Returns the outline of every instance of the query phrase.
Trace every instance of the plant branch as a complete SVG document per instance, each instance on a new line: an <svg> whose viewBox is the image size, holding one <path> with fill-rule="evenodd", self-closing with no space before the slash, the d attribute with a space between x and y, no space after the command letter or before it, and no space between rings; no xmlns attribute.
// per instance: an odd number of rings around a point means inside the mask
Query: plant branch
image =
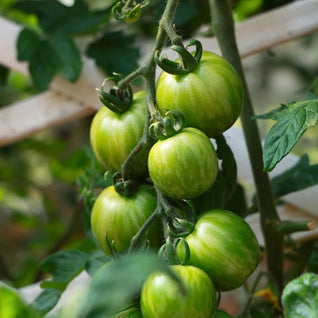
<svg viewBox="0 0 318 318"><path fill-rule="evenodd" d="M269 271L275 279L279 291L281 292L283 288L283 235L277 231L277 225L280 221L275 206L268 175L263 171L262 148L259 132L256 123L252 118L254 116L254 112L247 85L236 42L234 26L231 9L228 1L224 0L210 0L213 27L223 55L234 67L240 76L242 80L244 88L245 98L244 106L240 117L247 146L255 184L259 206L262 230L264 235L266 245L267 257L267 266Z"/></svg>
<svg viewBox="0 0 318 318"><path fill-rule="evenodd" d="M311 221L305 220L307 221L281 221L277 228L278 231L284 235L292 234L293 233L303 231L308 231L312 230L317 226L316 222L312 220Z"/></svg>
<svg viewBox="0 0 318 318"><path fill-rule="evenodd" d="M169 32L168 36L174 39L178 37L172 30L171 26L173 22L175 12L179 2L179 0L168 0L163 14L159 23L159 27L155 42L150 55L146 63L120 81L118 84L119 89L123 89L126 88L130 81L140 76L144 76L146 79L146 96L145 101L148 111L148 115L147 122L142 139L132 151L122 166L121 172L124 180L129 173L129 167L130 167L134 157L138 152L146 149L149 150L153 142L148 132L149 124L150 120L153 120L162 122L162 116L157 108L156 101L156 88L155 84L156 76L156 64L154 58L155 52L163 48L167 40L167 32ZM178 41L177 39L172 41Z"/></svg>
<svg viewBox="0 0 318 318"><path fill-rule="evenodd" d="M132 238L130 246L128 252L128 254L134 252L137 247L148 228L150 227L161 212L161 209L159 205L158 204L155 210L146 221L139 230L136 235Z"/></svg>

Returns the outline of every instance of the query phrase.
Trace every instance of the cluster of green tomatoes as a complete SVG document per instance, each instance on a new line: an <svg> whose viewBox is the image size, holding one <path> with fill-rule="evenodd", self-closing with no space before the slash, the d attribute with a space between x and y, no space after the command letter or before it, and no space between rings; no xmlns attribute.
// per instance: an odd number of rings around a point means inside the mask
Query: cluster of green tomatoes
<svg viewBox="0 0 318 318"><path fill-rule="evenodd" d="M91 215L91 225L94 236L102 249L109 255L124 253L129 249L132 239L148 219L158 207L158 192L172 202L195 199L210 189L218 176L218 158L211 139L219 135L232 126L239 116L243 102L243 90L241 81L234 69L226 60L215 54L204 51L196 68L187 74L175 75L162 71L156 85L156 105L164 120L150 125L151 136L159 140L154 141L146 157L147 165L144 156L136 156L134 164L136 175L146 175L145 181L138 185L136 192L125 195L117 191L114 185L106 188L97 197ZM171 269L181 279L182 287L165 272L155 272L144 283L140 296L140 308L131 310L116 317L172 318L198 318L231 317L225 313L217 310L217 292L228 291L240 287L254 271L259 261L260 253L259 246L253 231L243 219L234 213L220 209L208 209L200 212L196 217L192 229L174 244L174 253L179 263L171 265ZM133 94L132 104L125 112L119 113L104 107L99 110L92 121L90 136L93 151L106 170L119 171L128 156L143 136L147 118L147 110L145 104L145 91L140 91ZM166 235L163 234L160 216L145 232L144 241L155 248L164 244Z"/></svg>

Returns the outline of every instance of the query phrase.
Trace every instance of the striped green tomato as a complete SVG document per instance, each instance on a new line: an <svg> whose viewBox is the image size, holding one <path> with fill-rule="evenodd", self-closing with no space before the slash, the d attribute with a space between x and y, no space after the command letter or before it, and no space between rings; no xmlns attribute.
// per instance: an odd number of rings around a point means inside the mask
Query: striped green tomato
<svg viewBox="0 0 318 318"><path fill-rule="evenodd" d="M156 99L158 106L163 114L168 110L177 110L183 113L185 117L187 126L195 127L203 131L209 137L214 137L222 133L234 124L238 117L241 111L243 103L243 90L242 83L238 75L232 66L223 58L211 52L204 51L201 60L194 71L184 75L174 75L164 72L161 73L157 83Z"/></svg>
<svg viewBox="0 0 318 318"><path fill-rule="evenodd" d="M136 234L141 227L156 208L156 195L152 186L148 185L141 185L135 194L129 197L123 196L116 192L114 186L108 187L101 192L97 198L94 204L91 215L91 226L94 237L106 254L111 255L111 251L107 242L115 247L117 251L121 252L125 251L129 248L132 237ZM153 244L160 240L158 224L153 224L146 234L146 238Z"/></svg>
<svg viewBox="0 0 318 318"><path fill-rule="evenodd" d="M218 165L216 153L212 144L206 135L201 131L195 128L184 128L182 131L167 139L157 141L151 149L148 158L148 168L149 174L153 182L160 191L171 198L180 199L189 199L197 196L204 192L212 185L216 178L218 170Z"/></svg>
<svg viewBox="0 0 318 318"><path fill-rule="evenodd" d="M188 264L199 267L209 275L213 282L217 290L224 291L235 289L241 286L254 271L258 264L260 256L260 249L256 238L252 230L246 222L239 216L231 212L223 210L211 210L200 215L193 230L185 239L189 246L190 250L190 256ZM185 251L184 244L177 244L177 254L180 259L185 258Z"/></svg>
<svg viewBox="0 0 318 318"><path fill-rule="evenodd" d="M145 91L141 91L134 94L132 106L124 113L117 113L112 111L106 107L102 107L95 115L91 124L90 131L90 142L95 155L99 162L109 171L119 171L126 158L142 137L146 120L146 108L144 100L145 98ZM146 169L146 165L138 164L139 168L138 173L143 173Z"/></svg>
<svg viewBox="0 0 318 318"><path fill-rule="evenodd" d="M216 293L213 284L205 272L196 267L190 266L172 265L171 268L179 278L185 290L182 290L180 285L165 272L155 272L147 278L143 286L140 299L142 314L143 318L206 318L212 316L216 309Z"/></svg>

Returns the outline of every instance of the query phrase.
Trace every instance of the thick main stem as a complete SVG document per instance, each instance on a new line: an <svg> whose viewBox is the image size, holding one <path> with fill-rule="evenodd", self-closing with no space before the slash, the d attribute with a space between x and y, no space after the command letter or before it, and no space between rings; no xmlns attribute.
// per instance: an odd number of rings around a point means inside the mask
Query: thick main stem
<svg viewBox="0 0 318 318"><path fill-rule="evenodd" d="M145 101L148 111L147 125L145 126L145 130L142 139L129 155L122 167L122 175L125 180L129 173L131 163L133 162L134 157L141 149L149 151L152 141L148 134L149 120L150 119L158 121L162 121L162 117L156 105L156 89L155 91L156 64L154 58L155 52L162 49L167 41L167 37L175 37L173 31L169 28L169 34L167 34L167 30L168 26L172 25L174 17L179 1L180 0L168 0L164 11L160 21L158 31L155 42L147 62L136 70L127 76L118 83L118 87L122 89L126 88L130 81L141 75L143 75L146 79L146 96Z"/></svg>
<svg viewBox="0 0 318 318"><path fill-rule="evenodd" d="M231 9L228 1L224 0L210 0L211 10L212 25L223 55L234 67L237 71L241 78L244 86L245 100L243 109L240 117L247 146L255 183L260 213L261 225L266 245L267 259L267 266L269 271L275 279L278 289L281 292L283 288L283 235L277 231L277 226L280 222L276 209L272 193L268 174L263 171L262 148L259 132L255 120L252 119L254 112L251 101L236 42L234 26Z"/></svg>

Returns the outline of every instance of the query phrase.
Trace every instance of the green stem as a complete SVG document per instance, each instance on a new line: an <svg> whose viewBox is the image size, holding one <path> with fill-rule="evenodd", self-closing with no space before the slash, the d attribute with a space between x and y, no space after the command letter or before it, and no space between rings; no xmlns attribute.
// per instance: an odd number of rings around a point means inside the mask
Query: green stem
<svg viewBox="0 0 318 318"><path fill-rule="evenodd" d="M154 58L155 52L158 50L162 50L167 40L167 32L168 26L172 25L175 12L179 2L179 0L168 0L163 14L159 23L159 27L155 42L150 55L146 63L133 72L128 75L118 83L119 89L124 89L134 79L140 76L144 76L146 79L146 97L145 101L149 114L143 136L141 140L128 156L121 169L123 179L125 180L129 174L130 167L136 154L140 151L149 150L153 142L148 132L149 124L150 119L162 122L162 117L156 105L156 64ZM169 36L176 36L171 31Z"/></svg>
<svg viewBox="0 0 318 318"><path fill-rule="evenodd" d="M123 180L127 180L131 177L130 174L131 168L134 162L134 158L139 154L142 152L149 152L150 149L154 142L154 140L150 137L148 133L149 125L149 113L148 111L146 123L144 129L143 136L134 149L130 152L125 161L122 165L121 168L121 175L123 179ZM144 158L147 158L146 154Z"/></svg>
<svg viewBox="0 0 318 318"><path fill-rule="evenodd" d="M281 292L283 288L283 235L277 231L277 226L280 221L276 209L272 193L268 175L263 171L262 148L259 132L255 120L252 119L254 112L238 50L235 37L234 23L230 6L228 1L224 0L210 0L213 27L223 55L234 67L237 71L241 78L244 86L245 100L244 106L240 117L247 146L253 174L258 200L260 213L261 225L265 240L267 255L267 266L269 271L275 279L279 291Z"/></svg>
<svg viewBox="0 0 318 318"><path fill-rule="evenodd" d="M182 44L181 37L177 35L172 26L175 13L180 0L168 0L166 6L159 23L158 31L153 48L147 61L144 65L133 72L127 76L117 84L120 89L125 88L132 80L140 76L144 76L146 79L146 89L147 93L146 98L146 104L148 108L151 118L158 121L162 121L162 117L156 106L155 87L156 65L154 60L154 56L156 51L161 51L165 45L168 37L170 38L172 43L176 44Z"/></svg>
<svg viewBox="0 0 318 318"><path fill-rule="evenodd" d="M160 206L158 204L157 207L147 220L142 226L134 237L132 238L131 243L129 248L128 253L135 251L148 228L150 227L161 212Z"/></svg>
<svg viewBox="0 0 318 318"><path fill-rule="evenodd" d="M317 225L315 221L311 221L305 220L307 221L281 221L277 229L280 232L284 235L292 234L293 233L303 231L313 230L316 226Z"/></svg>

